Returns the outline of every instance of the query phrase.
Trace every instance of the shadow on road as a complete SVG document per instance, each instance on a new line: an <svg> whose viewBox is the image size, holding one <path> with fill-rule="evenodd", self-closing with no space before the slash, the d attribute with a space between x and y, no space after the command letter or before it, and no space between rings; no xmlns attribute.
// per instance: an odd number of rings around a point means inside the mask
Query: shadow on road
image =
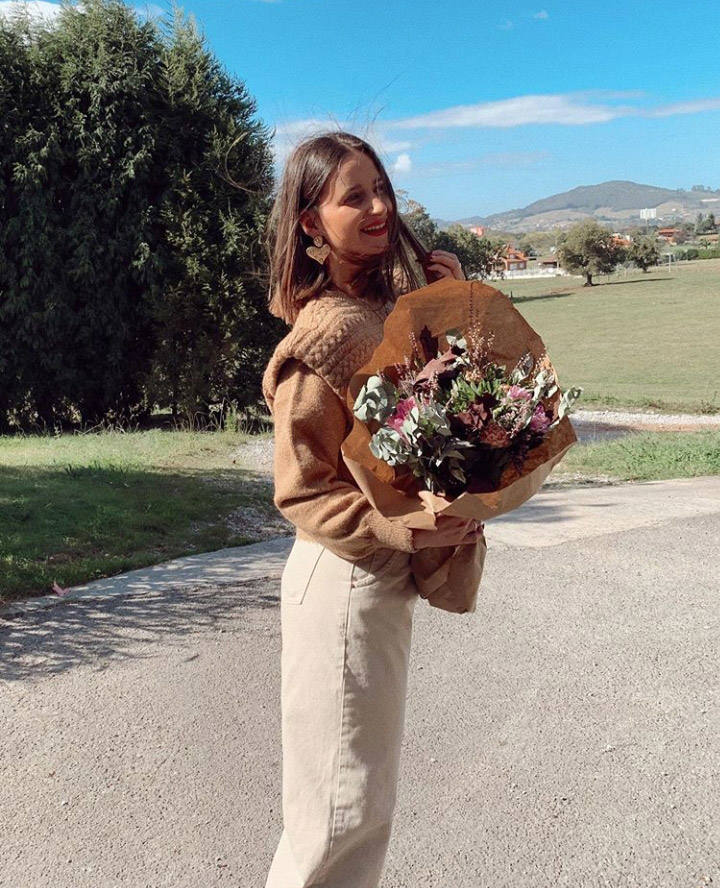
<svg viewBox="0 0 720 888"><path fill-rule="evenodd" d="M127 595L71 601L4 621L0 626L0 681L40 679L80 665L88 665L102 671L121 659L150 657L159 639L182 648L199 630L220 631L238 619L238 609L276 607L278 602L279 579L254 579L220 586L215 584L179 590L162 590L135 596Z"/></svg>

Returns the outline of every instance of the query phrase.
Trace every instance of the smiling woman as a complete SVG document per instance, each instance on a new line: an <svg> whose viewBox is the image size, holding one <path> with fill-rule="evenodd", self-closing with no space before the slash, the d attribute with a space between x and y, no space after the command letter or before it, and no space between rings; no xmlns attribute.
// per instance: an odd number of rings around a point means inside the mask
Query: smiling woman
<svg viewBox="0 0 720 888"><path fill-rule="evenodd" d="M384 254L388 245L388 223L394 216L396 209L383 180L371 158L364 153L353 150L343 161L331 185L327 186L314 208L304 211L300 217L300 223L305 233L311 237L324 236L331 248L328 260L328 271L335 285L347 292L359 292L364 282L357 279L357 271L367 265L370 257Z"/></svg>
<svg viewBox="0 0 720 888"><path fill-rule="evenodd" d="M325 134L300 144L289 158L271 216L271 312L285 319L293 329L277 346L263 376L263 393L275 420L274 503L296 529L296 537L281 582L281 689L283 765L283 827L265 888L362 885L371 888L378 884L390 836L403 729L412 618L418 592L410 566L410 554L419 548L476 543L479 534L466 520L444 517L424 538L384 517L362 493L342 460L341 445L353 420L346 401L348 381L381 342L384 322L401 287L414 291L424 284L411 253L426 261L427 253L400 218L390 179L372 148L354 135L342 132ZM441 276L462 277L456 256L437 252L429 260Z"/></svg>
<svg viewBox="0 0 720 888"><path fill-rule="evenodd" d="M413 256L424 249L399 215L394 190L382 163L369 144L349 133L334 132L321 135L298 145L287 160L282 182L269 222L267 243L271 270L269 311L292 325L302 304L330 288L355 296L370 292L382 300L394 299L399 278L412 290L425 284ZM317 250L318 262L311 258L313 244Z"/></svg>

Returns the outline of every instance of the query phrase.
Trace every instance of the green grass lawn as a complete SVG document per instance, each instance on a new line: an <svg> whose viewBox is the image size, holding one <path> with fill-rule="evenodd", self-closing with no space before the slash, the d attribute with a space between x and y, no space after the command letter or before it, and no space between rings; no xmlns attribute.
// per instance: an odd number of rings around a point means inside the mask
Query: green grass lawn
<svg viewBox="0 0 720 888"><path fill-rule="evenodd" d="M563 389L575 384L585 389L577 407L621 407L709 413L720 413L720 278L720 259L683 263L673 268L598 277L599 285L586 289L578 277L557 277L538 280L526 279L491 282L496 287L511 296L516 307L543 339Z"/></svg>
<svg viewBox="0 0 720 888"><path fill-rule="evenodd" d="M64 587L182 556L256 541L256 537L239 533L228 517L248 506L272 520L277 517L268 480L251 467L232 463L232 454L247 437L242 433L155 431L0 437L0 600L49 593L54 580ZM580 278L506 281L495 284L512 296L517 308L543 338L563 388L578 384L586 389L577 406L621 406L720 413L720 260L705 260L663 270L614 278L594 288L583 288ZM575 444L550 477L608 476L622 480L648 480L720 473L720 430L687 433L636 433L618 440L589 445Z"/></svg>
<svg viewBox="0 0 720 888"><path fill-rule="evenodd" d="M236 533L224 520L232 513L249 506L261 514L277 516L268 479L249 468L234 466L230 456L246 436L231 432L207 433L152 430L147 432L111 432L74 435L0 437L0 600L49 593L54 580L65 587L185 555L255 542L257 538Z"/></svg>
<svg viewBox="0 0 720 888"><path fill-rule="evenodd" d="M589 444L578 443L571 447L559 464L553 469L550 478L560 480L565 476L602 477L608 476L619 481L646 481L720 474L720 428L689 432L634 432L621 438Z"/></svg>
<svg viewBox="0 0 720 888"><path fill-rule="evenodd" d="M277 516L267 478L247 466L232 463L232 455L246 436L229 432L158 431L27 437L0 437L0 601L50 593L53 580L66 587L182 556L257 541L233 531L225 522L230 513L250 507L271 518ZM635 433L621 440L591 445L575 444L551 473L550 480L574 476L648 480L720 473L720 430L688 433Z"/></svg>

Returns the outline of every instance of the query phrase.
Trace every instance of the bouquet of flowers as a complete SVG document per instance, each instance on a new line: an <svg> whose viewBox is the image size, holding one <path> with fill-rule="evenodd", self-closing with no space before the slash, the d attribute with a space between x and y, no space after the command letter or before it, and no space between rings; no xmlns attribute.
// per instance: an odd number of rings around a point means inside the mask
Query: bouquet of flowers
<svg viewBox="0 0 720 888"><path fill-rule="evenodd" d="M354 428L342 444L343 459L365 495L384 516L407 527L433 528L439 513L483 520L515 509L537 492L552 468L577 440L567 415L583 389L575 387L562 392L542 341L502 292L478 282L445 279L399 297L385 323L383 339L369 362L351 378L347 401L355 416ZM420 594L437 607L460 613L474 610L486 549L484 538L475 544L423 549L411 555L411 566Z"/></svg>
<svg viewBox="0 0 720 888"><path fill-rule="evenodd" d="M430 491L454 498L464 492L478 493L496 490L504 467L511 461L520 473L528 451L539 445L566 414L583 389L575 387L563 393L555 414L545 404L559 388L546 353L537 368L534 357L526 351L510 373L488 357L495 334L483 335L482 327L470 328L464 337L459 330L445 330L446 351L438 351L438 340L425 325L417 338L411 330L412 355L395 366L396 383L385 371L372 376L362 386L353 407L355 417L378 428L369 441L370 452L388 464L411 472Z"/></svg>

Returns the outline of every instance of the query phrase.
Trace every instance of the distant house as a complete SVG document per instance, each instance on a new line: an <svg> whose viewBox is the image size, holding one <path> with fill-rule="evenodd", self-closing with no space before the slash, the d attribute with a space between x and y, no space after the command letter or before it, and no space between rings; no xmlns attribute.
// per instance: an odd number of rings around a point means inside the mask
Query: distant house
<svg viewBox="0 0 720 888"><path fill-rule="evenodd" d="M702 243L718 243L720 238L720 234L716 233L706 233L698 235L697 239Z"/></svg>
<svg viewBox="0 0 720 888"><path fill-rule="evenodd" d="M630 236L617 232L612 234L613 241L616 246L625 247L629 247L632 243L632 239Z"/></svg>
<svg viewBox="0 0 720 888"><path fill-rule="evenodd" d="M485 231L485 226L470 226L469 231L475 234L479 237L484 237Z"/></svg>
<svg viewBox="0 0 720 888"><path fill-rule="evenodd" d="M542 268L558 268L558 259L554 256L546 256L538 259L538 266Z"/></svg>
<svg viewBox="0 0 720 888"><path fill-rule="evenodd" d="M682 230L678 228L667 227L658 229L656 233L656 237L670 243L674 244L678 235L682 234Z"/></svg>
<svg viewBox="0 0 720 888"><path fill-rule="evenodd" d="M513 248L508 245L506 248L505 254L502 258L505 271L518 270L523 270L527 268L527 256L519 250Z"/></svg>

